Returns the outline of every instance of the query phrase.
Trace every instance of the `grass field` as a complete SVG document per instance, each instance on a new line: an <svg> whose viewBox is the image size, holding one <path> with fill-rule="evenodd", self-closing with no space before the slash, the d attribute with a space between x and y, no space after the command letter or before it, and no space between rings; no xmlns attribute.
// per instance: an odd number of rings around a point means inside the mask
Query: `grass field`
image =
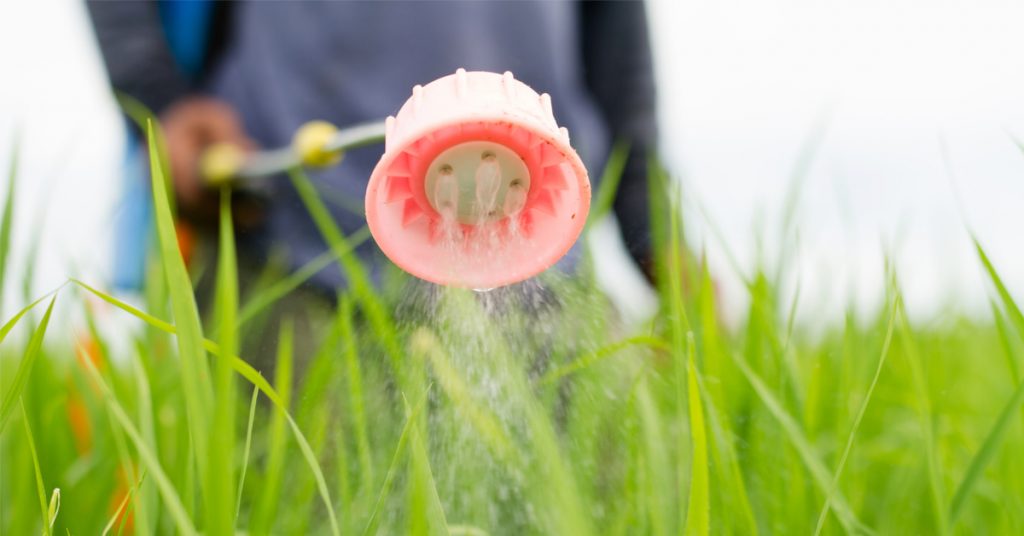
<svg viewBox="0 0 1024 536"><path fill-rule="evenodd" d="M4 534L589 534L1024 534L1024 384L1021 380L1024 317L979 246L978 261L992 281L992 320L950 317L929 326L910 323L902 305L898 275L890 269L884 305L874 318L825 327L795 325L793 304L776 283L787 264L745 275L751 303L739 328L723 326L711 274L680 247L681 225L663 176L652 179L661 312L636 332L625 331L595 283L589 256L575 278L550 272L516 290L480 295L455 289L424 289L393 272L378 288L350 249L357 238L341 235L300 170L291 175L332 251L292 277L270 278L252 292L240 295L229 211L222 211L214 307L201 320L187 269L178 248L163 167L153 155L157 240L143 311L120 301L87 282L72 281L15 314L0 328L0 531ZM293 321L266 323L267 312L317 267L337 259L352 285L339 297L322 339L307 356ZM96 302L139 324L130 345L111 345L93 323ZM276 365L264 377L237 354L266 329L277 329ZM89 329L83 333L49 322L52 308L83 310ZM0 228L0 275L5 271L13 207L8 202ZM606 214L615 182L607 179L595 197L594 219Z"/></svg>

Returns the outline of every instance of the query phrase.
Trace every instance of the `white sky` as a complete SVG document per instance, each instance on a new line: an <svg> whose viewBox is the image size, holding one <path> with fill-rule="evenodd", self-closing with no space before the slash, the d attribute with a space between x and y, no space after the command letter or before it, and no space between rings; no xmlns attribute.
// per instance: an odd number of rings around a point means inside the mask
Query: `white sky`
<svg viewBox="0 0 1024 536"><path fill-rule="evenodd" d="M663 1L654 3L655 36L662 70L662 109L666 127L665 152L687 185L708 208L735 253L747 264L755 257L755 236L762 235L769 251L775 247L782 200L799 147L819 119L829 116L828 130L805 186L799 213L801 271L805 319L823 311L834 312L851 293L861 305L873 304L880 295L883 243L894 251L911 308L926 316L948 301L976 311L986 308L986 288L961 219L939 145L944 136L967 219L1012 287L1024 292L1024 255L1018 233L1024 226L1024 155L1011 142L1008 131L1024 138L1024 4L864 2L841 6L834 3L684 2ZM727 267L718 241L708 244L713 265ZM733 303L742 293L733 280L724 290Z"/></svg>
<svg viewBox="0 0 1024 536"><path fill-rule="evenodd" d="M860 3L843 7L818 3L702 2L652 0L651 7L660 81L665 154L690 194L704 205L746 270L755 259L758 236L767 252L778 248L777 229L784 192L800 145L820 118L829 117L828 129L801 194L799 264L804 318L838 312L849 296L869 309L880 294L883 243L894 251L913 311L927 317L947 303L983 312L988 294L978 264L972 253L940 151L940 136L945 139L966 217L1012 288L1024 296L1024 255L1018 229L1024 229L1024 156L1007 135L1024 133L1024 6L978 2L958 4ZM121 139L119 119L110 100L81 7L77 2L48 0L36 2L0 2L0 166L6 176L14 130L21 128L22 153L13 266L19 267L33 236L27 232L42 220L44 227L36 284L38 293L54 287L71 274L102 282L109 269L112 213L117 193ZM718 239L705 243L726 299L737 311L744 293L730 269ZM20 272L16 270L3 294L5 317L20 300ZM696 209L687 214L693 241L710 236ZM608 261L610 280L622 280L617 263ZM627 286L618 295L635 296Z"/></svg>

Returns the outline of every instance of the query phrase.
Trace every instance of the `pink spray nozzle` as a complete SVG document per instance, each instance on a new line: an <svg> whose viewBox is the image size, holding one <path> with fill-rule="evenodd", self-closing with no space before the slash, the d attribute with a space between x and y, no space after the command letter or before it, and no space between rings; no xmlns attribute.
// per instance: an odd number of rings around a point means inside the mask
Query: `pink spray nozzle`
<svg viewBox="0 0 1024 536"><path fill-rule="evenodd" d="M590 185L585 166L570 145L567 129L558 127L552 114L550 97L514 79L512 73L467 72L460 68L456 73L414 88L411 98L386 123L385 152L371 176L366 195L366 217L371 232L380 248L393 262L411 274L434 283L481 289L508 285L534 276L557 262L576 241L586 221L590 200Z"/></svg>

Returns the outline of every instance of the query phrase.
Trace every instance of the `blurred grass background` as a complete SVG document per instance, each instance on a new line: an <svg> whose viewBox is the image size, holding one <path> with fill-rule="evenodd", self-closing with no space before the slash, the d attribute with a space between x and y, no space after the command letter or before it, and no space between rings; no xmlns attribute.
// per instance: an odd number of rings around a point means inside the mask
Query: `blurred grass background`
<svg viewBox="0 0 1024 536"><path fill-rule="evenodd" d="M778 290L793 261L786 248L743 279L750 301L738 328L723 326L715 279L700 254L685 249L677 183L658 173L651 181L659 277L659 313L637 328L622 324L596 285L592 255L575 278L551 272L513 291L485 293L420 286L396 273L377 291L329 218L317 222L354 285L340 296L322 345L301 356L292 321L280 323L274 366L262 375L236 353L265 326L259 321L295 280L271 278L247 297L239 294L229 211L222 211L214 312L201 320L176 237L161 162L152 158L158 241L143 307L137 308L75 279L19 311L4 311L9 320L0 331L0 530L6 534L56 533L449 534L973 533L1016 534L1024 530L1020 452L1024 435L1020 373L1024 317L979 244L976 263L989 277L993 322L951 315L929 323L912 322L906 313L899 274L889 264L881 309L870 319L815 325L795 321L798 301ZM129 343L115 348L96 325L101 310L134 319L140 327ZM81 310L88 329L77 333L51 324L51 309ZM10 204L0 220L0 254L11 231ZM606 214L607 190L595 195L594 219ZM24 180L12 165L8 189ZM301 188L309 180L297 169L291 179ZM306 206L316 215L320 199L309 195Z"/></svg>
<svg viewBox="0 0 1024 536"><path fill-rule="evenodd" d="M631 310L625 323L601 293L613 289L620 305L640 293L635 286L622 291L623 270L608 271L608 219L590 227L591 262L576 280L549 274L519 292L484 298L448 289L428 294L395 273L380 290L367 287L340 297L323 345L306 352L293 324L284 322L262 376L230 356L265 336L267 314L302 277L284 278L245 294L236 293L229 262L207 267L219 282L215 311L199 324L175 247L154 257L145 298L128 305L74 281L43 297L71 274L96 287L103 279L106 242L121 126L106 92L77 4L67 11L42 2L0 5L0 69L18 82L0 86L0 147L5 208L0 223L0 274L4 275L0 344L0 534L63 533L240 533L660 534L677 533L1022 533L1020 372L1024 318L1015 304L1023 271L1016 236L1024 162L1012 137L1022 129L1019 8L950 3L927 11L885 4L849 6L720 6L651 1L668 163L684 180L685 235L694 251L676 266L670 231L660 238L662 284L652 309ZM556 298L553 311L522 311L541 286ZM335 246L316 265L347 257L339 234L321 226ZM986 248L975 247L956 202ZM807 162L798 181L789 176L793 160ZM434 316L404 311L432 303Z"/></svg>

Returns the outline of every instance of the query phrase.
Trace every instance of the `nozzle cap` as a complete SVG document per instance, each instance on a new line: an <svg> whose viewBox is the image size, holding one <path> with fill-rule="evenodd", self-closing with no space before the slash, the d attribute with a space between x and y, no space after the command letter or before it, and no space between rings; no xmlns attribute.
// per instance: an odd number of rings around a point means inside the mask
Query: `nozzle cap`
<svg viewBox="0 0 1024 536"><path fill-rule="evenodd" d="M435 283L473 288L492 288L518 282L535 275L557 262L578 239L588 215L591 192L587 171L569 143L568 132L554 121L549 95L541 95L509 74L460 71L416 88L394 118L388 118L385 151L372 174L366 194L366 214L369 227L380 249L397 265L413 275Z"/></svg>

